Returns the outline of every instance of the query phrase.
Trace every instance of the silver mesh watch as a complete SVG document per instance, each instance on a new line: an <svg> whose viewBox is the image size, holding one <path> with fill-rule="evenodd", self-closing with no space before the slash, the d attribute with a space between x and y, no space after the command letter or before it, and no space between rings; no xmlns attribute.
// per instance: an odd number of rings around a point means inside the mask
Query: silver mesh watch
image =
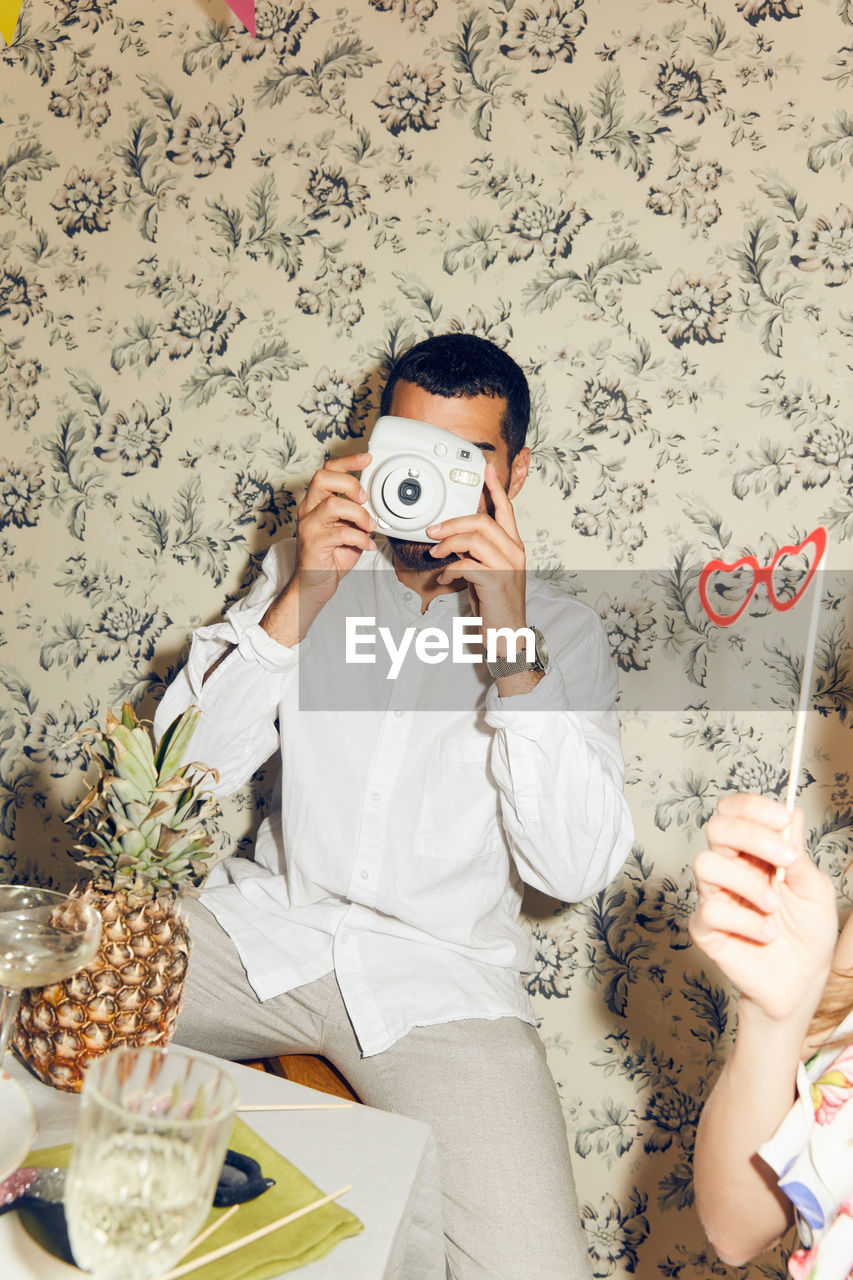
<svg viewBox="0 0 853 1280"><path fill-rule="evenodd" d="M528 671L546 671L548 666L548 653L544 638L540 630L534 626L529 626L535 638L535 653L534 658L531 662L524 656L511 661L499 656L495 661L485 663L492 678L498 678L509 676Z"/></svg>

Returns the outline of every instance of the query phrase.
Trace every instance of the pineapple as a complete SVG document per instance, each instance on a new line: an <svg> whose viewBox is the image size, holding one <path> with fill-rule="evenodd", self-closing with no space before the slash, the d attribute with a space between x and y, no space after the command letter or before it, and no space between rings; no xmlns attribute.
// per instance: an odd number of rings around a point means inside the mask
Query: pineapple
<svg viewBox="0 0 853 1280"><path fill-rule="evenodd" d="M180 767L200 712L191 707L168 728L155 755L150 732L141 726L129 704L124 703L120 721L109 711L105 731L93 730L95 741L88 749L100 772L96 783L67 821L79 823L83 839L74 848L79 864L93 873L93 880L72 893L93 904L104 922L99 950L91 964L63 982L23 991L14 1038L15 1048L42 1080L72 1093L80 1090L86 1063L117 1045L163 1045L170 1040L181 1004L190 944L187 927L179 908L180 892L203 882L212 839L204 824L215 812L215 800L202 787L215 772L195 763Z"/></svg>

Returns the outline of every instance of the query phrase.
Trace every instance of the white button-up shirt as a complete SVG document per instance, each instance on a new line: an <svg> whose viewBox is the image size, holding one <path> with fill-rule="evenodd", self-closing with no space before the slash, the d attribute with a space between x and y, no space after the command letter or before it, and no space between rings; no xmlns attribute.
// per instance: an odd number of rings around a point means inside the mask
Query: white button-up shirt
<svg viewBox="0 0 853 1280"><path fill-rule="evenodd" d="M380 1052L413 1027L463 1018L513 1016L535 1021L520 974L532 967L532 946L519 921L523 882L564 901L580 901L600 889L616 874L629 851L634 832L623 792L614 668L600 622L592 610L529 573L526 616L546 637L551 665L532 691L501 699L482 662L422 661L411 644L396 679L389 679L386 649L362 621L357 654L376 657L375 665L347 662L341 645L346 618L375 619L399 643L406 628L436 628L448 636L471 611L468 590L434 597L422 615L420 598L398 581L386 549L364 553L298 646L280 646L258 624L293 572L295 542L274 545L252 590L217 623L195 632L188 662L166 691L154 722L158 734L191 703L202 710L189 755L219 770L218 794L230 794L278 749L281 767L271 812L260 825L253 861L233 856L213 868L201 898L233 940L257 996L263 1001L334 971L364 1055ZM205 672L234 646L205 684Z"/></svg>

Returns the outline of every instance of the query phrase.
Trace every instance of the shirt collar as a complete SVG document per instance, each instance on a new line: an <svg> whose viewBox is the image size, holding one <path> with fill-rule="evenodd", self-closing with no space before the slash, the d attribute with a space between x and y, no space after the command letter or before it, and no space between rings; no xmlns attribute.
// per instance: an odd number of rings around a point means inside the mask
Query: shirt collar
<svg viewBox="0 0 853 1280"><path fill-rule="evenodd" d="M373 569L379 580L382 598L388 602L392 602L400 612L417 625L436 625L454 617L473 617L469 591L465 589L460 591L443 593L432 600L424 613L421 612L421 602L417 592L400 581L394 569L391 548L387 540L383 539L369 563L364 556L358 564L366 569Z"/></svg>

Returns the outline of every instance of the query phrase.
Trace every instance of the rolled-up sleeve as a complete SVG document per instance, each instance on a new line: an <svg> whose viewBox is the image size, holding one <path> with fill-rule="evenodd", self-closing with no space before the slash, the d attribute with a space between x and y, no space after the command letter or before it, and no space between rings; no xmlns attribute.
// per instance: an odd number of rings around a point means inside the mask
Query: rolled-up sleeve
<svg viewBox="0 0 853 1280"><path fill-rule="evenodd" d="M279 746L277 720L283 682L292 677L309 642L308 638L292 648L278 644L260 627L260 621L272 601L289 581L295 560L295 544L290 540L275 545L264 559L260 576L246 596L228 610L222 622L198 629L193 636L188 661L167 688L155 715L154 730L158 739L175 717L194 704L202 712L190 745L189 757L217 770L220 778L212 790L219 795L228 795L248 780ZM215 671L205 680L206 673L219 661Z"/></svg>
<svg viewBox="0 0 853 1280"><path fill-rule="evenodd" d="M582 643L560 655L531 692L501 699L493 685L486 698L486 719L496 730L491 753L491 769L500 792L502 820L519 874L525 883L563 901L581 901L599 890L615 876L629 853L633 839L633 823L623 790L624 772L618 716L614 705L617 693L615 670L601 625L591 625Z"/></svg>

